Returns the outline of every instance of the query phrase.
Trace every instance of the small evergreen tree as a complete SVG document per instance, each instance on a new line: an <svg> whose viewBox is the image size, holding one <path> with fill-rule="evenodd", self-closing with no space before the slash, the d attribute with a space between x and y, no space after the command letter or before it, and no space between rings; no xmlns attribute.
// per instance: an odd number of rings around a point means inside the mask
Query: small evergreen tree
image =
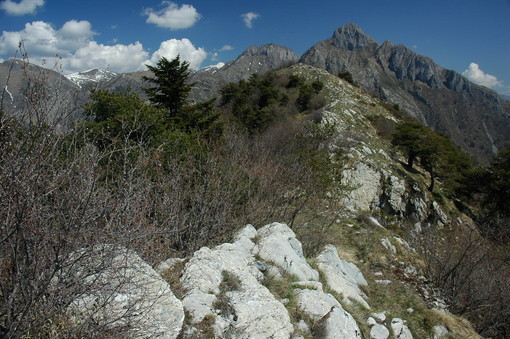
<svg viewBox="0 0 510 339"><path fill-rule="evenodd" d="M463 153L444 135L433 131L418 122L404 122L396 125L396 130L392 137L392 144L404 152L407 157L407 166L411 169L416 159L419 159L421 165L430 175L429 191L433 191L435 186L435 182L437 178L444 179L449 194L455 192L466 174L470 169L472 165L471 160Z"/></svg>
<svg viewBox="0 0 510 339"><path fill-rule="evenodd" d="M154 74L154 77L148 77L144 76L143 80L155 85L144 90L151 102L168 110L167 116L174 117L180 114L182 110L188 103L188 96L194 84L186 83L190 73L188 69L190 64L185 61L180 61L180 55L171 60L162 57L156 66L146 65L150 71Z"/></svg>
<svg viewBox="0 0 510 339"><path fill-rule="evenodd" d="M181 61L179 55L170 61L164 57L154 66L146 65L150 71L152 71L155 77L143 77L144 80L156 85L144 90L152 103L167 110L166 116L171 129L177 129L186 133L198 133L207 138L215 137L220 135L222 131L222 127L218 120L220 114L213 106L214 99L208 102L192 105L188 102L188 97L194 84L186 82L190 74L189 69L189 63L185 61Z"/></svg>
<svg viewBox="0 0 510 339"><path fill-rule="evenodd" d="M354 81L352 75L349 71L345 70L339 72L338 77L348 82L349 83L354 85Z"/></svg>
<svg viewBox="0 0 510 339"><path fill-rule="evenodd" d="M392 144L404 152L407 156L407 167L412 168L416 158L422 155L425 151L426 140L429 133L429 130L423 125L417 122L405 122L397 125L395 132L392 137Z"/></svg>

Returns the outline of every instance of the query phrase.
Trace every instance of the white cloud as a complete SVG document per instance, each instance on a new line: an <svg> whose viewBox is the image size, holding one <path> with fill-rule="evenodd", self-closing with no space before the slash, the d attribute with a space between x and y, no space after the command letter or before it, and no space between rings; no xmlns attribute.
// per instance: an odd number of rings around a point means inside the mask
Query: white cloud
<svg viewBox="0 0 510 339"><path fill-rule="evenodd" d="M189 39L185 38L181 40L174 39L163 41L160 45L159 49L153 53L150 59L144 62L151 65L156 65L160 58L164 57L168 59L172 59L179 55L181 59L190 62L190 68L198 69L203 61L207 58L207 52L202 48L197 48L193 45Z"/></svg>
<svg viewBox="0 0 510 339"><path fill-rule="evenodd" d="M49 56L54 57L58 55L64 57L69 54L69 50L76 49L87 44L91 39L95 33L91 30L91 24L87 21L80 21L72 20L65 23L59 30L55 30L50 24L42 21L35 21L31 23L26 23L23 30L16 32L8 32L4 31L0 37L0 55L14 56L21 40L24 46L30 55L41 56Z"/></svg>
<svg viewBox="0 0 510 339"><path fill-rule="evenodd" d="M57 45L60 50L71 50L79 48L88 44L91 39L96 33L93 32L90 22L86 21L82 21L70 20L65 23L56 33L57 41L58 41Z"/></svg>
<svg viewBox="0 0 510 339"><path fill-rule="evenodd" d="M30 62L41 65L52 63L54 59L62 68L65 73L69 73L94 68L101 68L119 72L131 72L146 69L145 63L155 65L162 56L173 58L179 54L182 60L190 61L190 68L199 68L201 64L207 57L207 52L202 48L197 48L187 39L178 40L174 39L162 42L158 50L151 55L139 41L127 45L123 44L102 44L92 40L96 34L88 21L80 21L72 20L65 23L60 29L56 29L46 22L36 21L26 24L23 30L16 32L8 32L4 31L0 37L0 57L5 58L21 55L16 53L21 38L28 54Z"/></svg>
<svg viewBox="0 0 510 339"><path fill-rule="evenodd" d="M242 17L246 27L248 28L252 28L253 26L253 20L254 20L260 17L260 15L256 13L252 12L247 12L249 13L242 14L241 17Z"/></svg>
<svg viewBox="0 0 510 339"><path fill-rule="evenodd" d="M225 45L219 50L221 52L225 51L229 51L234 50L234 47L230 45Z"/></svg>
<svg viewBox="0 0 510 339"><path fill-rule="evenodd" d="M127 45L117 44L112 46L100 44L94 41L90 41L87 45L76 50L76 52L63 60L63 65L64 69L79 71L94 68L110 69L117 72L130 72L142 69L143 62L147 59L148 53L143 48L142 44L138 41L132 44Z"/></svg>
<svg viewBox="0 0 510 339"><path fill-rule="evenodd" d="M35 14L37 7L44 6L44 0L22 0L18 3L11 0L5 0L0 3L0 9L5 11L9 15L16 15Z"/></svg>
<svg viewBox="0 0 510 339"><path fill-rule="evenodd" d="M480 69L479 65L475 63L470 63L469 68L465 70L462 74L471 81L477 84L485 86L491 88L498 87L504 84L494 76L486 73Z"/></svg>
<svg viewBox="0 0 510 339"><path fill-rule="evenodd" d="M144 14L148 16L146 22L155 24L160 27L172 29L172 30L183 29L191 27L202 17L192 5L184 4L180 7L176 4L165 0L162 4L167 6L159 11L155 11L151 8L146 9Z"/></svg>

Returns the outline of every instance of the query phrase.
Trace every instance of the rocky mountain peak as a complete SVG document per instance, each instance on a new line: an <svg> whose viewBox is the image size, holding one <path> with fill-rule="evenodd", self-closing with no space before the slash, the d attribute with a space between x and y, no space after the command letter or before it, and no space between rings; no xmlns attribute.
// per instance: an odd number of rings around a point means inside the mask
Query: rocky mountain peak
<svg viewBox="0 0 510 339"><path fill-rule="evenodd" d="M105 82L110 80L119 75L117 73L107 70L95 68L86 71L73 73L64 76L80 87L84 85L92 83Z"/></svg>
<svg viewBox="0 0 510 339"><path fill-rule="evenodd" d="M363 32L360 27L353 23L349 23L342 26L335 31L332 37L332 44L337 47L349 50L352 50L364 47L371 44L378 44L374 39Z"/></svg>
<svg viewBox="0 0 510 339"><path fill-rule="evenodd" d="M247 56L265 56L281 60L296 62L299 60L299 56L295 52L288 48L275 44L270 43L265 45L259 46L252 46L248 48L240 55L238 59Z"/></svg>

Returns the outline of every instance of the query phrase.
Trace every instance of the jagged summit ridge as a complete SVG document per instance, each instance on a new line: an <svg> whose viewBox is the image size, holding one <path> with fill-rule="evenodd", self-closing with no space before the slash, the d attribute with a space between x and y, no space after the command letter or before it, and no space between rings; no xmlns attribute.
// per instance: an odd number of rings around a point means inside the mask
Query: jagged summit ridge
<svg viewBox="0 0 510 339"><path fill-rule="evenodd" d="M277 58L282 60L286 60L296 62L301 58L295 52L290 49L276 44L271 43L260 46L253 46L249 47L241 54L239 58L246 56L267 56Z"/></svg>
<svg viewBox="0 0 510 339"><path fill-rule="evenodd" d="M338 28L334 33L332 37L332 43L335 47L339 48L343 48L348 50L352 50L374 44L378 43L371 37L363 32L361 28L355 24L349 23Z"/></svg>
<svg viewBox="0 0 510 339"><path fill-rule="evenodd" d="M354 24L347 24L337 29L331 38L317 43L305 52L299 62L324 69L333 74L346 70L351 73L355 82L364 89L388 102L396 104L404 111L433 129L444 132L461 148L479 160L486 161L510 139L510 105L492 90L472 83L455 71L446 69L438 65L430 58L419 54L404 45L395 45L389 41L379 44Z"/></svg>
<svg viewBox="0 0 510 339"><path fill-rule="evenodd" d="M77 72L65 75L65 77L80 87L84 85L84 84L93 83L106 82L119 75L117 73L107 70L95 68L94 69L90 69L86 71L81 72Z"/></svg>
<svg viewBox="0 0 510 339"><path fill-rule="evenodd" d="M199 101L208 100L218 95L220 88L231 82L235 82L248 78L255 73L260 74L297 63L300 57L295 52L288 48L273 43L260 46L252 46L248 48L236 59L227 63L221 68L214 71L199 71L191 75L190 80L196 84L192 90L191 96L194 100Z"/></svg>

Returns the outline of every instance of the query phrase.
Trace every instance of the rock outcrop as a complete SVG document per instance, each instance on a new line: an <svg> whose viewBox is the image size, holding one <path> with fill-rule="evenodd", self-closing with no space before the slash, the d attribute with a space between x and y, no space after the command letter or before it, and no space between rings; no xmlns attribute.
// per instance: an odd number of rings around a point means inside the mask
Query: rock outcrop
<svg viewBox="0 0 510 339"><path fill-rule="evenodd" d="M385 313L370 312L370 298L359 288L367 285L367 281L358 267L340 257L335 246L328 245L313 259L314 265L310 265L303 255L302 246L292 230L286 224L272 223L257 230L249 224L236 233L233 243L224 243L213 248L203 247L187 259L171 258L157 265L159 274L132 251L120 246L100 245L75 252L71 256L79 256L85 264L78 268L70 267L62 270L53 283L56 288L71 280L80 280L86 288L66 309L69 318L78 324L92 322L130 338L191 338L204 337L227 338L302 338L306 336L336 339L362 338L387 339L392 332L399 339L412 339L413 336L404 319L398 318L387 319ZM181 301L173 295L170 285L159 276L179 269ZM355 307L369 316L363 328L346 308ZM434 335L439 338L449 333L443 325L436 325ZM281 295L282 288L286 288L285 297Z"/></svg>
<svg viewBox="0 0 510 339"><path fill-rule="evenodd" d="M110 245L98 245L92 249L86 248L72 254L72 258L79 257L84 264L80 267L66 267L54 281L55 287L65 286L66 282L79 280L82 284L82 292L67 308L67 313L72 321L78 324L90 322L106 329L120 329L124 335L135 338L143 338L154 337L168 339L176 338L180 333L184 319L184 311L182 303L174 295L169 284L134 252L122 247Z"/></svg>
<svg viewBox="0 0 510 339"><path fill-rule="evenodd" d="M265 279L298 279L292 283L296 307L309 319L313 319L321 323L321 333L327 333L327 338L355 338L360 337L361 332L354 318L342 308L341 303L330 294L323 291L322 285L319 281L319 273L309 265L303 255L301 245L290 228L284 224L275 223L264 226L257 231L250 224L238 233L235 242L221 245L211 249L205 247L196 252L186 265L181 278L183 286L187 291L183 299L183 305L191 317L191 327L209 317L214 317L213 330L218 337L232 336L236 338L288 338L295 332L295 328L310 328L314 325L305 321L293 323L288 311L285 306L288 300L278 300L264 284ZM317 259L328 272L326 276L330 277L330 271L343 277L327 278L329 288L348 298L353 298L366 304L357 283L366 284L362 274L355 266L340 259L336 251L331 245ZM233 290L224 291L222 286L227 285L229 279L238 279L239 285Z"/></svg>
<svg viewBox="0 0 510 339"><path fill-rule="evenodd" d="M360 286L366 286L367 282L358 268L353 264L339 258L338 253L335 247L327 244L325 248L317 257L318 266L319 270L323 273L328 284L332 289L344 297L344 302L349 303L353 300L370 309L370 307L366 300L366 295L361 291Z"/></svg>

